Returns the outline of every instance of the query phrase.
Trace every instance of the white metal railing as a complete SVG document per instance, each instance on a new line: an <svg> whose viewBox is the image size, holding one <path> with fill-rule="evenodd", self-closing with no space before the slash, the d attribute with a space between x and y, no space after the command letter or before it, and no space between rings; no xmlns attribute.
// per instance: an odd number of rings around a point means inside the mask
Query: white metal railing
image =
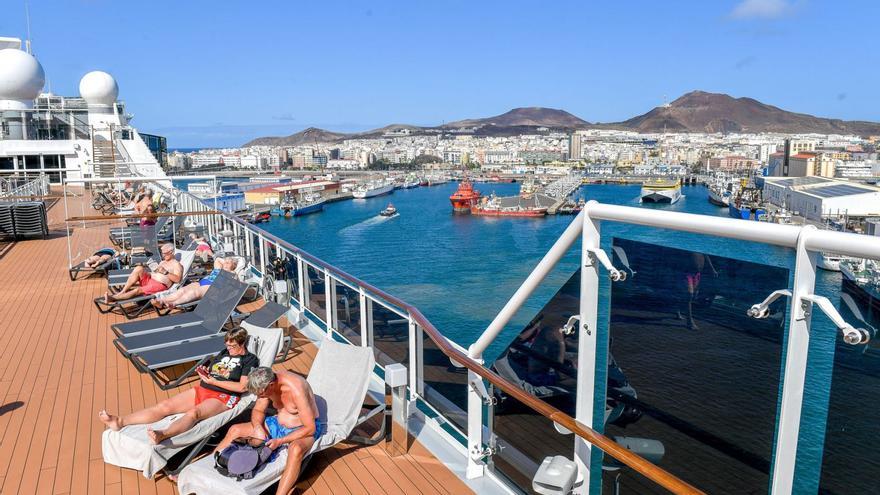
<svg viewBox="0 0 880 495"><path fill-rule="evenodd" d="M46 174L41 174L37 177L21 185L16 185L14 179L3 179L2 192L0 192L0 199L5 198L10 198L17 200L43 197L48 195L49 191L49 180Z"/></svg>
<svg viewBox="0 0 880 495"><path fill-rule="evenodd" d="M785 364L772 467L771 494L792 493L810 333L810 319L804 317L817 299L814 295L817 255L823 251L863 258L880 258L880 239L860 235L818 230L811 226L797 227L603 204L591 200L563 233L484 332L468 349L469 357L477 360L518 310L578 239L582 240L576 411L576 421L588 427L600 430L602 425L594 424L594 388L596 384L597 340L597 318L599 295L599 272L605 270L612 276L619 273L601 248L600 223L606 221L648 226L674 231L689 232L791 248L795 252L794 281L788 302L789 336L784 350ZM238 254L247 257L257 277L266 281L267 265L276 256L288 259L294 268L288 282L296 286L289 301L295 312L319 323L329 335L351 342L357 336L363 346L376 346L374 313L378 310L396 315L407 322L406 357L409 361L409 392L412 402L411 415L418 403L440 414L439 408L423 395L424 379L423 334L416 321L425 321L419 312L401 301L257 227L225 213L199 217L207 235L217 240L222 231L233 232ZM466 425L455 427L465 439L450 437L451 442L465 440L463 452L467 457L469 477L488 477L499 480L487 467L493 453L491 423L487 423L484 398L475 383L482 383L482 379L469 369L467 382L460 385L467 388ZM580 483L576 493L588 493L591 477L600 474L601 466L591 465L591 444L576 435L572 454L579 468ZM347 294L350 288L353 298L346 297L346 304L354 304L355 295L360 315L360 335L347 335L339 326L339 289ZM178 211L209 211L210 207L188 193L174 190ZM312 288L323 282L324 290L316 294Z"/></svg>

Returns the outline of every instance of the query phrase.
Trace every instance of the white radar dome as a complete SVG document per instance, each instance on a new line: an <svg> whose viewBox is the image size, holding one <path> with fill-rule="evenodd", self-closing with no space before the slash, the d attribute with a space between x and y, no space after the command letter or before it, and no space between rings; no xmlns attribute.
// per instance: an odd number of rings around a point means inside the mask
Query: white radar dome
<svg viewBox="0 0 880 495"><path fill-rule="evenodd" d="M27 101L34 100L42 90L45 80L45 75L42 66L32 55L17 49L0 49L0 100L10 100Z"/></svg>
<svg viewBox="0 0 880 495"><path fill-rule="evenodd" d="M101 71L92 71L83 76L79 84L80 96L84 98L89 105L111 105L116 101L118 94L118 86L116 80L108 73Z"/></svg>

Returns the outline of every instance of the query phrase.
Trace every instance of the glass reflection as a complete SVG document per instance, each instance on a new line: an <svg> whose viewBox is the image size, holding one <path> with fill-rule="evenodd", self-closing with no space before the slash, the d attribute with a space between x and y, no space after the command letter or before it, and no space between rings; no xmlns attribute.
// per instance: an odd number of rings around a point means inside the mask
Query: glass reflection
<svg viewBox="0 0 880 495"><path fill-rule="evenodd" d="M877 340L877 326L880 321L880 264L873 260L843 260L840 266L840 312L842 317L856 328L864 328L872 335L868 344L850 345L842 342L842 334L831 325L824 333L835 335L833 367L819 489L819 493L877 493L880 470L880 455L877 450L877 441L880 437L880 426L875 417L880 407L880 344ZM816 320L814 315L811 335L815 334Z"/></svg>
<svg viewBox="0 0 880 495"><path fill-rule="evenodd" d="M361 326L359 292L344 284L334 280L335 287L336 309L336 326L337 331L352 343L356 345L361 345L362 341L361 336Z"/></svg>
<svg viewBox="0 0 880 495"><path fill-rule="evenodd" d="M575 412L577 351L577 322L569 323L571 317L579 313L579 290L580 274L578 270L530 322L493 364L493 370L504 378L518 385L526 391L574 417ZM495 389L493 393L498 400L494 410L494 431L499 451L493 458L494 468L521 486L530 486L531 480L542 460L547 456L560 455L571 457L572 437L559 434L553 427L553 423L518 401Z"/></svg>
<svg viewBox="0 0 880 495"><path fill-rule="evenodd" d="M393 363L400 363L407 366L409 357L408 341L409 337L408 319L378 302L372 301L372 323L373 345L376 352L376 363L382 366Z"/></svg>
<svg viewBox="0 0 880 495"><path fill-rule="evenodd" d="M614 264L626 267L631 277L611 287L610 350L605 433L621 443L629 444L670 472L710 493L762 493L768 491L781 370L781 345L784 335L786 307L784 298L772 304L768 319L750 319L745 312L773 291L788 286L788 269L623 239L613 239ZM603 489L642 493L664 493L606 458Z"/></svg>
<svg viewBox="0 0 880 495"><path fill-rule="evenodd" d="M308 308L319 318L323 321L326 317L326 299L324 271L309 264L306 264L306 278L308 301Z"/></svg>
<svg viewBox="0 0 880 495"><path fill-rule="evenodd" d="M466 413L467 403L467 369L454 366L449 359L428 336L424 333L422 348L422 378L424 384L422 394L426 402L432 406L456 427L460 433L467 431L466 425L467 421Z"/></svg>

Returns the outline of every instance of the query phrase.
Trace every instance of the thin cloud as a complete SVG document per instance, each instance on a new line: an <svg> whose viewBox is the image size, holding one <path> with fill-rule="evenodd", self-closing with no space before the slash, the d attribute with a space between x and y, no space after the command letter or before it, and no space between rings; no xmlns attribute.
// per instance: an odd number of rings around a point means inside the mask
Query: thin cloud
<svg viewBox="0 0 880 495"><path fill-rule="evenodd" d="M733 10L730 15L733 19L774 19L782 17L790 13L793 9L791 4L786 0L742 0Z"/></svg>
<svg viewBox="0 0 880 495"><path fill-rule="evenodd" d="M748 56L739 60L735 63L735 67L738 71L754 64L757 59L753 56Z"/></svg>

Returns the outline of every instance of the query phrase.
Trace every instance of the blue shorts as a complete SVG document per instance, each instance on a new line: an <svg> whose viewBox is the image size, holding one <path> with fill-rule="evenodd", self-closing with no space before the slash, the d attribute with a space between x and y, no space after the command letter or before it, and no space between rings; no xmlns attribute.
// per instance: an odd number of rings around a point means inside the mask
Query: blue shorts
<svg viewBox="0 0 880 495"><path fill-rule="evenodd" d="M267 417L264 422L269 436L272 439L276 439L281 438L303 427L300 426L289 428L283 426L278 423L277 415ZM315 442L324 433L325 425L317 420L315 421L316 429L314 435ZM280 449L276 449L269 458L269 462L273 461L276 457Z"/></svg>
<svg viewBox="0 0 880 495"><path fill-rule="evenodd" d="M272 439L279 439L303 427L301 426L290 428L285 427L279 424L277 416L270 416L265 419L265 425L267 429L269 437ZM317 440L324 433L325 425L317 420L315 422L316 428L313 439Z"/></svg>

